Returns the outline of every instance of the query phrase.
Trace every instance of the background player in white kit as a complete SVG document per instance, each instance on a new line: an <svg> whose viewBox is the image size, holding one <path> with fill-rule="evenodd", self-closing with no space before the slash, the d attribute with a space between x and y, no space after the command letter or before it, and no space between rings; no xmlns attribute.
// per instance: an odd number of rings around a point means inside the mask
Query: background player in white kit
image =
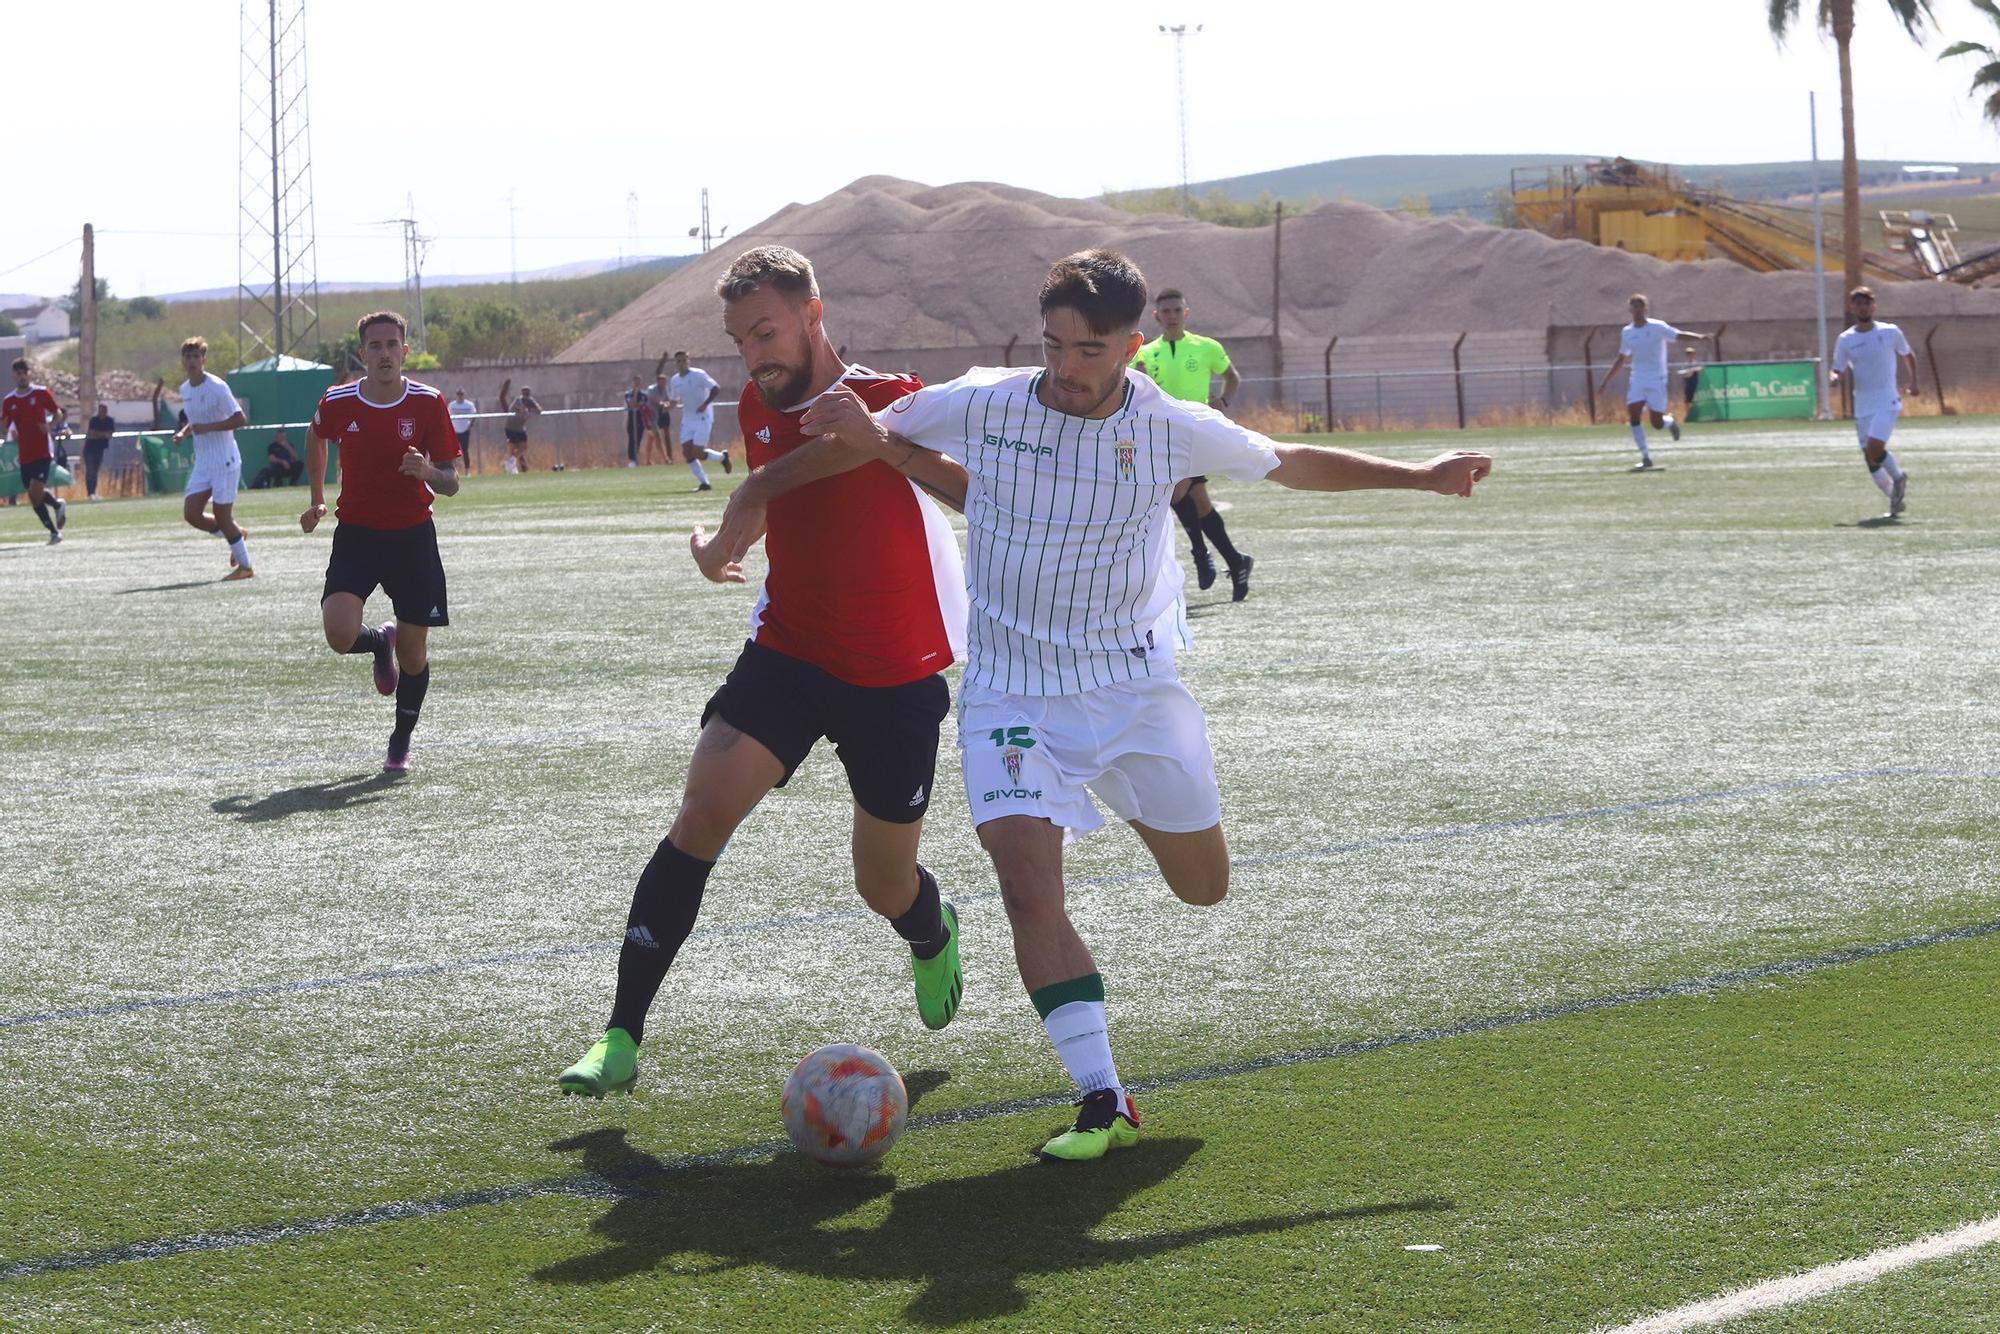
<svg viewBox="0 0 2000 1334"><path fill-rule="evenodd" d="M246 532L234 522L233 509L241 474L241 457L233 431L246 425L247 417L223 379L205 373L208 348L205 338L195 336L182 343L181 358L187 377L180 389L186 421L173 435L176 442L194 436L194 461L184 490L184 521L201 531L217 533L229 543L231 568L224 581L244 580L255 577L247 551ZM204 512L212 502L213 518Z"/></svg>
<svg viewBox="0 0 2000 1334"><path fill-rule="evenodd" d="M677 371L668 381L670 398L679 405L681 447L684 458L698 483L697 491L712 489L702 464L704 460L722 462L726 474L733 470L728 454L709 447L714 415L713 403L720 386L704 369L691 368L687 351L677 351L674 355Z"/></svg>
<svg viewBox="0 0 2000 1334"><path fill-rule="evenodd" d="M1634 471L1653 469L1642 416L1649 411L1654 429L1666 429L1675 442L1680 438L1680 425L1667 410L1670 405L1669 382L1669 349L1678 338L1706 339L1714 336L1682 330L1648 316L1649 302L1644 294L1633 294L1628 304L1633 319L1621 328L1619 352L1600 383L1598 393L1605 392L1621 366L1630 365L1626 398L1629 425L1641 459Z"/></svg>
<svg viewBox="0 0 2000 1334"><path fill-rule="evenodd" d="M1492 466L1487 455L1453 451L1416 466L1335 448L1274 443L1206 406L1173 398L1127 365L1143 343L1146 282L1135 264L1115 252L1092 249L1058 262L1040 292L1046 370L977 368L951 383L921 390L871 417L853 394L830 392L806 415L805 430L898 466L919 450L943 451L967 469L969 627L967 665L960 698L959 743L972 818L997 872L1023 982L1061 1061L1083 1095L1075 1127L1043 1146L1046 1160L1087 1160L1136 1141L1139 1117L1111 1058L1102 974L1064 909L1063 845L1102 825L1091 793L1134 827L1177 897L1196 906L1217 903L1227 892L1229 859L1205 717L1174 671L1174 643L1186 629L1181 576L1173 558L1170 499L1177 483L1201 472L1316 491L1403 487L1466 496Z"/></svg>
<svg viewBox="0 0 2000 1334"><path fill-rule="evenodd" d="M1865 285L1850 292L1848 305L1854 324L1837 337L1829 383L1838 383L1843 372L1850 375L1857 435L1873 481L1890 501L1889 518L1897 518L1904 512L1908 478L1887 445L1901 410L1901 373L1906 365L1913 393L1917 374L1914 352L1898 325L1874 320L1875 296Z"/></svg>

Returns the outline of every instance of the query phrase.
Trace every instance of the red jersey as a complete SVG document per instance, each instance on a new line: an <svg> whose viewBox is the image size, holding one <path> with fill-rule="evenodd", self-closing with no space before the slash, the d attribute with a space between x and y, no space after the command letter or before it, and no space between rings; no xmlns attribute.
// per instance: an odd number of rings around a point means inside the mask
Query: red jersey
<svg viewBox="0 0 2000 1334"><path fill-rule="evenodd" d="M956 539L936 505L901 474L878 460L805 485L769 503L765 541L768 569L752 622L754 642L817 666L848 684L878 688L903 684L943 671L962 648L968 606ZM752 381L739 401L739 419L751 468L766 465L807 441L799 426L808 403L782 414L767 407ZM914 375L887 375L851 366L842 380L875 412L922 387Z"/></svg>
<svg viewBox="0 0 2000 1334"><path fill-rule="evenodd" d="M47 420L58 413L59 405L48 389L40 385L31 385L27 390L10 392L0 402L0 435L10 424L14 428L18 444L19 462L26 464L52 458Z"/></svg>
<svg viewBox="0 0 2000 1334"><path fill-rule="evenodd" d="M399 461L412 448L426 455L436 465L459 457L461 450L443 397L437 389L407 378L403 395L390 405L377 405L360 396L360 381L333 387L324 394L312 420L312 431L323 440L337 442L341 484L335 512L341 522L376 529L405 529L429 520L434 492L421 479L402 474Z"/></svg>

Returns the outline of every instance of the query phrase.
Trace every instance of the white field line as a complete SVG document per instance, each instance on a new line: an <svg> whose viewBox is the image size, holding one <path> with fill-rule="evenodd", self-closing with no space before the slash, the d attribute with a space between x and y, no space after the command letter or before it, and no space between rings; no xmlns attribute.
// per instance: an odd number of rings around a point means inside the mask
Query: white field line
<svg viewBox="0 0 2000 1334"><path fill-rule="evenodd" d="M1755 1312L1793 1306L1848 1287L1868 1283L1897 1270L2000 1242L2000 1213L1955 1229L1877 1251L1863 1257L1830 1263L1808 1271L1761 1282L1730 1293L1668 1310L1616 1327L1600 1327L1592 1334L1666 1334L1716 1324Z"/></svg>

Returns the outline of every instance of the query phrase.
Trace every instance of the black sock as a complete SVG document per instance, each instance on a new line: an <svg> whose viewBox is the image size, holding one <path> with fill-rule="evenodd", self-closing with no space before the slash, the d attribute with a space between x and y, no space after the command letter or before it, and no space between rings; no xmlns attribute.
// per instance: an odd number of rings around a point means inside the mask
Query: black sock
<svg viewBox="0 0 2000 1334"><path fill-rule="evenodd" d="M40 502L35 503L33 507L43 525L52 533L58 531L49 503L46 499Z"/></svg>
<svg viewBox="0 0 2000 1334"><path fill-rule="evenodd" d="M347 654L359 654L364 653L379 654L387 650L388 645L385 636L376 627L364 626L348 649L343 652Z"/></svg>
<svg viewBox="0 0 2000 1334"><path fill-rule="evenodd" d="M395 735L406 739L417 724L429 684L430 672L428 665L419 673L404 672L399 675L396 691L396 714Z"/></svg>
<svg viewBox="0 0 2000 1334"><path fill-rule="evenodd" d="M1172 504L1172 508L1187 534L1192 547L1197 552L1204 551L1203 520L1199 514L1197 503L1191 494Z"/></svg>
<svg viewBox="0 0 2000 1334"><path fill-rule="evenodd" d="M933 874L919 862L916 867L918 893L911 907L898 917L890 919L891 928L910 944L912 953L919 959L931 959L943 950L948 938L943 918L938 884Z"/></svg>
<svg viewBox="0 0 2000 1334"><path fill-rule="evenodd" d="M634 892L625 939L620 951L616 994L607 1027L622 1027L637 1041L642 1039L646 1014L678 951L694 928L707 878L716 863L689 856L664 838L642 873Z"/></svg>
<svg viewBox="0 0 2000 1334"><path fill-rule="evenodd" d="M1224 521L1219 512L1212 511L1201 520L1202 527L1209 540L1223 557L1227 566L1233 571L1241 564L1241 556L1229 539Z"/></svg>

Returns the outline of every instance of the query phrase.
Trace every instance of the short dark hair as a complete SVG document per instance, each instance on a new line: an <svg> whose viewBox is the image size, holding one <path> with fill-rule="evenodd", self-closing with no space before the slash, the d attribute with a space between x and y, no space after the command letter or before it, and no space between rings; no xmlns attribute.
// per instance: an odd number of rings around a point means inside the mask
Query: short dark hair
<svg viewBox="0 0 2000 1334"><path fill-rule="evenodd" d="M690 354L685 350L676 350L671 354L675 359L688 358Z"/></svg>
<svg viewBox="0 0 2000 1334"><path fill-rule="evenodd" d="M1078 252L1058 261L1051 269L1040 291L1039 309L1045 316L1052 308L1065 307L1077 310L1093 333L1104 335L1136 327L1146 307L1147 290L1145 277L1136 264L1119 252L1100 248Z"/></svg>
<svg viewBox="0 0 2000 1334"><path fill-rule="evenodd" d="M1854 288L1847 294L1850 301L1857 297L1866 297L1872 300L1875 299L1875 295L1869 286L1862 285Z"/></svg>
<svg viewBox="0 0 2000 1334"><path fill-rule="evenodd" d="M14 359L10 366L10 370L25 372L30 369L30 364L25 357Z"/></svg>
<svg viewBox="0 0 2000 1334"><path fill-rule="evenodd" d="M399 314L384 309L364 315L357 322L356 331L358 339L365 341L367 330L370 326L380 323L391 323L398 329L399 337L407 339L407 321Z"/></svg>
<svg viewBox="0 0 2000 1334"><path fill-rule="evenodd" d="M1185 297L1181 290L1174 288L1169 288L1156 293L1154 297L1154 303L1156 307L1170 300L1179 300L1185 302Z"/></svg>
<svg viewBox="0 0 2000 1334"><path fill-rule="evenodd" d="M735 259L716 284L716 293L726 303L738 301L761 289L768 287L788 297L816 297L820 294L812 264L804 255L788 247L766 244L744 252Z"/></svg>
<svg viewBox="0 0 2000 1334"><path fill-rule="evenodd" d="M197 335L186 338L180 348L180 352L184 355L190 351L199 351L205 355L209 349L207 341L204 336Z"/></svg>
<svg viewBox="0 0 2000 1334"><path fill-rule="evenodd" d="M1628 299L1628 304L1635 303L1650 305L1648 297L1643 293L1635 293Z"/></svg>

